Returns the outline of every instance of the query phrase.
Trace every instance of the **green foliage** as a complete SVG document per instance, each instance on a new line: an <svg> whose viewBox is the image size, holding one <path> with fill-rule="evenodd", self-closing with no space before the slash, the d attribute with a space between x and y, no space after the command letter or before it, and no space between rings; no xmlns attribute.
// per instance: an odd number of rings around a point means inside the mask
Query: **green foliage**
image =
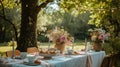
<svg viewBox="0 0 120 67"><path fill-rule="evenodd" d="M83 0L61 0L60 2L60 6L62 10L67 11L79 10L79 8L77 8L82 6L82 4L81 3L85 1Z"/></svg>
<svg viewBox="0 0 120 67"><path fill-rule="evenodd" d="M11 9L17 6L17 4L13 1L15 0L3 0L2 2L5 8L11 8Z"/></svg>
<svg viewBox="0 0 120 67"><path fill-rule="evenodd" d="M61 24L64 28L76 38L80 39L84 39L86 35L84 34L86 33L88 28L89 28L89 25L87 23L89 19L89 12L87 13L77 15L77 16L72 14L68 12L69 13L65 13L63 19L62 23ZM78 38L78 36L79 36L79 37Z"/></svg>
<svg viewBox="0 0 120 67"><path fill-rule="evenodd" d="M5 29L1 31L6 31L3 33L5 36L1 39L4 39L4 41L8 41L11 40L13 34L10 32L13 31L13 27L12 26L10 22L9 24L9 22L5 20L3 16L5 15L5 18L10 21L14 24L15 24L16 28L17 26L18 32L20 27L20 22L21 18L19 17L21 17L20 12L20 5L18 5L13 1L15 0L3 0L2 2L1 0L0 7L0 17L1 15L0 21L1 27ZM3 3L3 7L2 5ZM4 9L3 10L3 8L4 8ZM2 35L3 34L1 34L1 35Z"/></svg>
<svg viewBox="0 0 120 67"><path fill-rule="evenodd" d="M89 34L86 33L89 27L90 26L86 23L88 22L90 13L88 12L81 14L77 14L77 16L73 10L72 14L71 12L66 12L58 11L60 12L55 12L52 14L43 14L45 13L41 14L42 13L42 11L38 17L38 29L39 33L44 32L43 34L45 35L45 31L48 30L52 29L56 26L63 28L66 30L76 38L74 39L83 39Z"/></svg>
<svg viewBox="0 0 120 67"><path fill-rule="evenodd" d="M120 38L118 37L114 38L109 38L111 39L104 44L103 45L104 48L107 54L119 54L120 52Z"/></svg>
<svg viewBox="0 0 120 67"><path fill-rule="evenodd" d="M103 45L104 51L105 49L106 54L112 54L113 50L112 46L108 43L104 43Z"/></svg>
<svg viewBox="0 0 120 67"><path fill-rule="evenodd" d="M80 35L84 35L85 32L86 33L87 29L85 28L89 28L87 24L87 23L95 25L99 27L103 26L109 30L106 31L114 32L116 26L114 21L111 22L110 19L116 19L120 24L120 14L119 10L120 0L60 0L59 3L61 10L57 12L53 12L53 14L45 14L42 9L40 13L39 12L37 23L38 21L37 27L38 32L39 30L38 34L42 31L43 32L45 32L47 29L52 28L56 25L58 26L62 26L74 36L74 35L77 36L79 34L80 37L84 38L84 36L80 36ZM18 32L20 29L20 19L21 21L20 14L20 5L16 4L13 0L3 0L3 4L5 7L5 13L7 17L8 18L12 21L13 21L16 26L18 27ZM10 33L11 29L11 26L8 26L8 24L4 23L6 21L0 20L1 23L4 29L5 27L9 32L7 33ZM40 3L46 0L38 0L39 2ZM1 11L1 7L0 5L0 9Z"/></svg>
<svg viewBox="0 0 120 67"><path fill-rule="evenodd" d="M115 25L116 25L114 21L113 20L113 24L112 25L110 19L117 19L117 20L120 24L119 20L120 22L119 18L120 19L119 15L120 15L119 9L120 5L119 7L120 3L120 0L83 0L85 1L81 0L61 0L60 2L61 10L66 11L72 12L73 11L77 11L74 13L80 14L78 13L82 14L80 13L84 13L88 11L91 13L90 19L91 18L89 21L89 24L92 24L97 26L98 27L105 27L109 29L110 30L111 30L111 26L115 27ZM109 23L109 25L107 24L106 26L106 23ZM112 30L116 30L114 29L112 28ZM110 17L112 18L109 18Z"/></svg>
<svg viewBox="0 0 120 67"><path fill-rule="evenodd" d="M38 41L43 42L48 42L48 38L43 35L39 35L37 39Z"/></svg>
<svg viewBox="0 0 120 67"><path fill-rule="evenodd" d="M120 51L120 38L118 37L114 38L111 39L111 44L110 45L112 46L114 53L119 53Z"/></svg>

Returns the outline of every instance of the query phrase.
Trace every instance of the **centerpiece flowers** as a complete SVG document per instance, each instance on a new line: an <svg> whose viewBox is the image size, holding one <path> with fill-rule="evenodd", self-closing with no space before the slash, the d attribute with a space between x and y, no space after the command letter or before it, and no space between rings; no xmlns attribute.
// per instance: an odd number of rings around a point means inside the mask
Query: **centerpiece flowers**
<svg viewBox="0 0 120 67"><path fill-rule="evenodd" d="M48 31L49 35L48 38L49 36L49 41L53 41L55 45L54 47L59 50L60 50L61 53L63 53L66 45L72 45L72 44L74 41L74 37L71 36L68 32L63 29L58 28L60 27L55 27L55 29L51 30Z"/></svg>
<svg viewBox="0 0 120 67"><path fill-rule="evenodd" d="M95 51L99 51L102 50L102 43L104 43L106 39L107 40L108 40L110 35L110 33L107 33L105 30L101 29L95 29L93 30L88 30L90 33L91 39L93 42L93 48Z"/></svg>

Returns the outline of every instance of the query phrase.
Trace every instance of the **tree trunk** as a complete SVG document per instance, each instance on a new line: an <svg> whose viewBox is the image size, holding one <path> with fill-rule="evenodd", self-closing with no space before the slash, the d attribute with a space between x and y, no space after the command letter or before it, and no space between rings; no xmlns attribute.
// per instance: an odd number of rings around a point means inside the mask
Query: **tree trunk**
<svg viewBox="0 0 120 67"><path fill-rule="evenodd" d="M46 2L44 2L40 5L38 7L38 0L21 0L22 6L22 16L21 23L20 36L17 47L17 49L21 51L22 52L26 52L28 47L37 47L37 29L36 31L37 21L36 23L37 19L37 16L39 12L41 9L42 8L46 7L46 6L48 3L54 1L52 0L46 0Z"/></svg>
<svg viewBox="0 0 120 67"><path fill-rule="evenodd" d="M37 47L37 32L36 34L37 30L36 32L36 27L37 21L36 23L37 19L37 15L38 13L36 11L34 6L31 5L34 3L30 3L29 1L29 3L25 0L23 0L22 5L22 16L21 23L20 36L18 44L17 49L23 52L26 52L27 48L30 47Z"/></svg>
<svg viewBox="0 0 120 67"><path fill-rule="evenodd" d="M6 29L2 30L2 26L0 26L0 43L3 43L5 38L5 30Z"/></svg>

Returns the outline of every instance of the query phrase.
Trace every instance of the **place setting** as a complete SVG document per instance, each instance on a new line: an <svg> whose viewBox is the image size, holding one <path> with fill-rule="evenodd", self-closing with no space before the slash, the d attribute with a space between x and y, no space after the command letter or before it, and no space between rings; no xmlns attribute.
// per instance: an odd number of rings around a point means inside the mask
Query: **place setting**
<svg viewBox="0 0 120 67"><path fill-rule="evenodd" d="M42 67L46 67L47 66L48 67L52 65L48 60L51 60L53 55L52 56L44 55L37 56L29 54L28 53L27 58L23 63L25 65L32 66L36 66L41 65ZM44 56L45 56L45 57L44 58Z"/></svg>
<svg viewBox="0 0 120 67"><path fill-rule="evenodd" d="M27 59L23 61L23 64L25 65L34 66L42 64L41 63L40 58L38 56L36 59L35 55L29 54L27 55Z"/></svg>

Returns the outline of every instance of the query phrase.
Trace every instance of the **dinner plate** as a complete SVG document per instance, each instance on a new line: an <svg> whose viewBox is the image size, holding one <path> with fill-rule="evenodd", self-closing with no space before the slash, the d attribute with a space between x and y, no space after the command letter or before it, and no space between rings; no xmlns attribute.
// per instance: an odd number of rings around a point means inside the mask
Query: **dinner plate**
<svg viewBox="0 0 120 67"><path fill-rule="evenodd" d="M41 64L30 63L28 62L24 62L23 64L31 66L36 66Z"/></svg>
<svg viewBox="0 0 120 67"><path fill-rule="evenodd" d="M47 57L51 57L57 55L55 54L39 54L42 56Z"/></svg>
<svg viewBox="0 0 120 67"><path fill-rule="evenodd" d="M22 57L15 57L15 59L22 59Z"/></svg>
<svg viewBox="0 0 120 67"><path fill-rule="evenodd" d="M66 53L65 55L80 55L80 53L76 54L75 53L71 54Z"/></svg>

